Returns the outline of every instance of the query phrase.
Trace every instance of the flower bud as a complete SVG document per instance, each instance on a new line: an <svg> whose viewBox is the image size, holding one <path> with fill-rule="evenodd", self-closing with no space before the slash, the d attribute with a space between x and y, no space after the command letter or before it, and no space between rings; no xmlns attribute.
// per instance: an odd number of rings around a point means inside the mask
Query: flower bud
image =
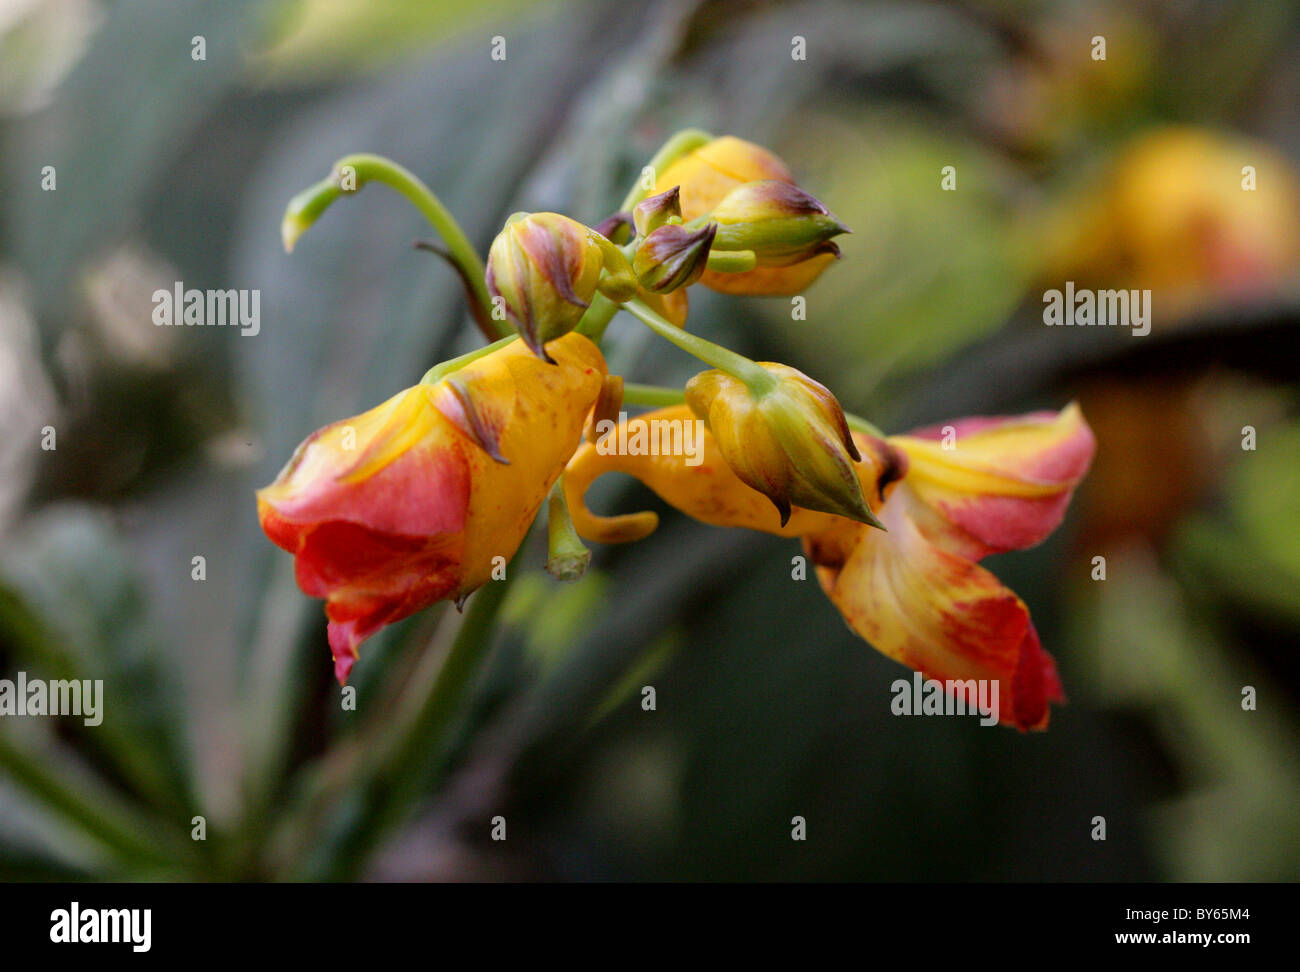
<svg viewBox="0 0 1300 972"><path fill-rule="evenodd" d="M721 136L677 158L658 175L655 190L660 191L679 186L682 217L687 223L707 217L736 189L750 182L777 181L791 186L795 183L788 169L780 159L764 148L731 136ZM705 287L725 293L748 295L791 295L806 289L836 258L829 248L812 246L813 253L800 260L779 266L768 262L740 272L723 272L718 268L706 271L700 281ZM737 252L733 248L725 251L715 243L714 253Z"/></svg>
<svg viewBox="0 0 1300 972"><path fill-rule="evenodd" d="M492 243L487 264L486 285L493 299L502 298L505 315L531 350L542 359L554 363L545 350L545 344L572 331L595 294L605 259L598 234L570 218L554 213L514 215Z"/></svg>
<svg viewBox="0 0 1300 972"><path fill-rule="evenodd" d="M759 267L784 267L799 263L823 253L838 255L838 249L831 240L835 236L850 231L822 203L795 185L777 180L764 180L743 184L730 193L714 208L709 218L719 225L714 247L722 251L751 251L757 256Z"/></svg>
<svg viewBox="0 0 1300 972"><path fill-rule="evenodd" d="M686 384L686 400L694 412L706 422L725 461L741 480L773 501L785 526L793 506L842 516L874 526L880 526L864 497L854 463L862 460L840 405L828 389L795 369L780 364L763 362L758 365L776 380L770 389L754 392L741 380L715 369L698 374Z"/></svg>
<svg viewBox="0 0 1300 972"><path fill-rule="evenodd" d="M732 136L721 136L678 158L658 174L654 192L660 192L675 187L679 189L680 210L684 220L689 221L707 214L732 190L743 183L758 180L777 180L793 183L793 177L781 159L762 147Z"/></svg>
<svg viewBox="0 0 1300 972"><path fill-rule="evenodd" d="M707 265L709 252L718 228L716 224L711 223L701 229L692 231L679 225L663 225L651 232L641 243L634 256L633 267L640 286L653 293L669 293L688 286L700 279Z"/></svg>
<svg viewBox="0 0 1300 972"><path fill-rule="evenodd" d="M647 236L660 227L674 221L681 222L680 187L674 186L666 191L649 197L636 205L633 211L633 219L638 236Z"/></svg>

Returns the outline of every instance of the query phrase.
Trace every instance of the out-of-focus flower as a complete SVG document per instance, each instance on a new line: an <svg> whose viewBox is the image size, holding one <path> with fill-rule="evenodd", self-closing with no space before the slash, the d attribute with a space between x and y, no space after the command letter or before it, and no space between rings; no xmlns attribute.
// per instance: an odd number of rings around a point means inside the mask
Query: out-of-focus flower
<svg viewBox="0 0 1300 972"><path fill-rule="evenodd" d="M574 329L594 296L601 281L601 271L616 248L583 224L554 212L513 215L490 247L485 278L491 297L503 300L505 316L535 354L549 361L544 345ZM626 268L628 286L632 285L630 268Z"/></svg>
<svg viewBox="0 0 1300 972"><path fill-rule="evenodd" d="M361 415L319 429L302 444L274 482L257 493L259 518L269 539L295 556L296 579L305 594L326 599L330 645L339 681L347 680L361 642L385 626L442 599L463 599L489 579L494 567L512 558L545 497L580 440L584 420L602 387L607 368L597 347L582 335L570 334L551 343L555 365L544 363L517 340L433 382L414 386Z"/></svg>
<svg viewBox="0 0 1300 972"><path fill-rule="evenodd" d="M828 389L795 369L781 364L766 362L758 365L775 379L770 390L755 394L744 382L716 369L697 374L686 384L686 402L706 423L724 458L744 483L770 498L785 524L793 506L839 515L870 524L877 524L863 496L854 462L862 460L840 404Z"/></svg>
<svg viewBox="0 0 1300 972"><path fill-rule="evenodd" d="M643 289L656 293L670 293L689 286L699 280L706 268L709 252L718 228L717 224L711 223L697 230L691 230L679 225L666 224L655 229L639 244L632 264L639 283Z"/></svg>
<svg viewBox="0 0 1300 972"><path fill-rule="evenodd" d="M735 190L748 183L774 180L791 186L795 182L784 162L766 149L732 136L721 136L678 158L657 174L654 192L659 193L678 187L681 216L687 222L708 216ZM791 295L806 289L836 258L834 253L824 252L785 266L759 266L741 273L706 272L700 280L706 287L726 293L753 295Z"/></svg>
<svg viewBox="0 0 1300 972"><path fill-rule="evenodd" d="M1172 127L1145 133L1122 150L1102 175L1061 209L1050 234L1043 277L1054 286L1071 279L1081 286L1151 289L1164 314L1185 311L1200 305L1207 297L1247 297L1273 294L1300 274L1300 187L1292 164L1269 146L1254 140L1186 127Z"/></svg>
<svg viewBox="0 0 1300 972"><path fill-rule="evenodd" d="M1064 700L1052 657L1043 650L1025 604L976 561L989 554L1032 546L1042 540L1060 523L1074 489L1087 470L1096 444L1076 405L1058 413L1035 413L1021 417L965 419L943 428L881 439L856 434L864 461L857 466L864 494L887 528L887 533L838 516L795 509L786 524L722 462L716 443L706 443L703 462L693 467L681 455L629 456L605 454L589 443L576 453L566 472L567 497L577 531L590 540L609 542L640 538L655 529L654 513L606 517L592 515L583 502L588 486L605 471L622 471L638 477L668 503L704 522L801 537L823 588L853 630L886 655L965 694L972 708L980 679L998 682L999 721L1025 730L1046 727L1052 703ZM631 422L680 417L682 407L644 414Z"/></svg>

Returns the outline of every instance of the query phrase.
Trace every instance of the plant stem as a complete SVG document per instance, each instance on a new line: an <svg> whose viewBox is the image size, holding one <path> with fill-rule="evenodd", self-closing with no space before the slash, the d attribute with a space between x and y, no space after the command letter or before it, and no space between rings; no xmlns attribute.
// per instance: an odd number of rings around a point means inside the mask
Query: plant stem
<svg viewBox="0 0 1300 972"><path fill-rule="evenodd" d="M575 330L591 339L594 343L599 344L608 325L620 308L620 305L611 300L603 294L597 293L584 313Z"/></svg>
<svg viewBox="0 0 1300 972"><path fill-rule="evenodd" d="M291 200L281 227L286 248L291 250L298 237L341 195L357 192L368 182L380 182L397 191L416 207L442 238L447 250L447 257L461 275L475 305L474 316L490 341L508 336L509 330L505 322L492 320L490 313L491 301L486 288L484 264L457 221L428 186L407 169L389 159L373 154L362 153L346 156L335 163L330 177L310 187Z"/></svg>
<svg viewBox="0 0 1300 972"><path fill-rule="evenodd" d="M708 364L744 382L754 397L765 395L775 387L776 379L753 361L726 348L678 328L658 314L637 297L621 305L659 336L672 343Z"/></svg>
<svg viewBox="0 0 1300 972"><path fill-rule="evenodd" d="M666 407L683 404L685 400L684 390L650 385L631 383L624 383L624 402L630 404L651 407Z"/></svg>
<svg viewBox="0 0 1300 972"><path fill-rule="evenodd" d="M553 485L548 500L548 558L545 570L560 581L576 581L582 576L591 560L591 551L583 544L574 527L565 500L563 475Z"/></svg>
<svg viewBox="0 0 1300 972"><path fill-rule="evenodd" d="M465 714L471 684L492 644L500 609L519 567L518 556L508 565L505 580L490 581L470 598L464 618L449 646L435 638L381 723L340 755L334 765L324 768L319 787L310 794L286 831L288 875L293 879L332 880L350 879L365 863L371 850L406 816L433 779L443 771L453 720ZM334 833L340 805L350 805L340 833ZM323 859L311 860L313 845L329 844Z"/></svg>

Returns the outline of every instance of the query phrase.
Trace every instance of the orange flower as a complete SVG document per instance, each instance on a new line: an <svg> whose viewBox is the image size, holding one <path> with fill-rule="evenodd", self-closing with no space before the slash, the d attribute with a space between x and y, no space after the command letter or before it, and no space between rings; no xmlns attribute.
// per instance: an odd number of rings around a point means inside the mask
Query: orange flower
<svg viewBox="0 0 1300 972"><path fill-rule="evenodd" d="M801 537L824 590L852 628L884 654L935 679L954 682L973 707L977 680L997 681L1000 722L1023 729L1046 727L1051 703L1064 700L1053 660L1042 648L1024 602L976 562L987 554L1033 546L1059 525L1073 491L1091 461L1095 440L1076 405L1058 413L1035 413L1017 418L968 419L950 424L950 442L934 429L881 439L855 433L863 461L857 465L863 493L888 532L838 516L795 508L784 528L771 504L736 477L709 436L698 465L687 465L686 455L626 456L603 454L594 443L584 444L571 461L565 479L568 504L579 533L591 540L610 542L640 538L654 529L657 520L651 512L608 518L592 515L583 502L588 485L607 470L634 474L670 504L705 522ZM629 424L682 417L682 406L629 419Z"/></svg>
<svg viewBox="0 0 1300 972"><path fill-rule="evenodd" d="M517 340L429 384L418 384L359 416L321 428L302 444L274 482L257 493L259 518L269 539L295 556L296 578L305 594L325 598L331 649L339 682L345 681L358 655L358 645L378 630L440 600L465 598L489 579L494 566L512 558L547 494L580 440L583 422L602 385L607 368L597 347L584 336L570 333L547 346L558 365L544 363Z"/></svg>

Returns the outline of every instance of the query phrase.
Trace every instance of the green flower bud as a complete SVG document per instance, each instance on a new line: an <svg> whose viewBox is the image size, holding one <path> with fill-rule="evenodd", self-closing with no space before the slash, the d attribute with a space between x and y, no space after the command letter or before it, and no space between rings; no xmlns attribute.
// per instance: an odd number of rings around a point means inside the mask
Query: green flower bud
<svg viewBox="0 0 1300 972"><path fill-rule="evenodd" d="M674 186L666 191L650 197L637 204L632 212L637 235L643 237L650 235L656 229L671 222L681 222L680 187Z"/></svg>
<svg viewBox="0 0 1300 972"><path fill-rule="evenodd" d="M666 224L654 230L640 243L633 260L633 267L638 281L645 290L659 294L665 294L693 284L701 277L708 263L709 252L718 228L716 224L711 223L693 232L680 225Z"/></svg>
<svg viewBox="0 0 1300 972"><path fill-rule="evenodd" d="M605 261L603 238L585 226L565 216L551 213L513 215L491 245L487 264L486 283L495 305L503 304L506 317L532 351L544 360L551 361L544 344L572 331L596 293Z"/></svg>
<svg viewBox="0 0 1300 972"><path fill-rule="evenodd" d="M881 526L864 497L856 465L862 459L840 404L828 389L797 370L781 364L760 361L759 365L776 380L768 390L756 394L742 381L717 369L698 374L686 384L686 400L694 412L706 422L724 459L743 482L772 499L785 526L793 506L842 516L874 526Z"/></svg>
<svg viewBox="0 0 1300 972"><path fill-rule="evenodd" d="M818 200L792 183L776 180L761 180L746 183L733 190L721 200L708 217L719 225L713 248L720 251L752 251L757 257L759 267L789 267L823 253L839 253L832 237L851 231Z"/></svg>

